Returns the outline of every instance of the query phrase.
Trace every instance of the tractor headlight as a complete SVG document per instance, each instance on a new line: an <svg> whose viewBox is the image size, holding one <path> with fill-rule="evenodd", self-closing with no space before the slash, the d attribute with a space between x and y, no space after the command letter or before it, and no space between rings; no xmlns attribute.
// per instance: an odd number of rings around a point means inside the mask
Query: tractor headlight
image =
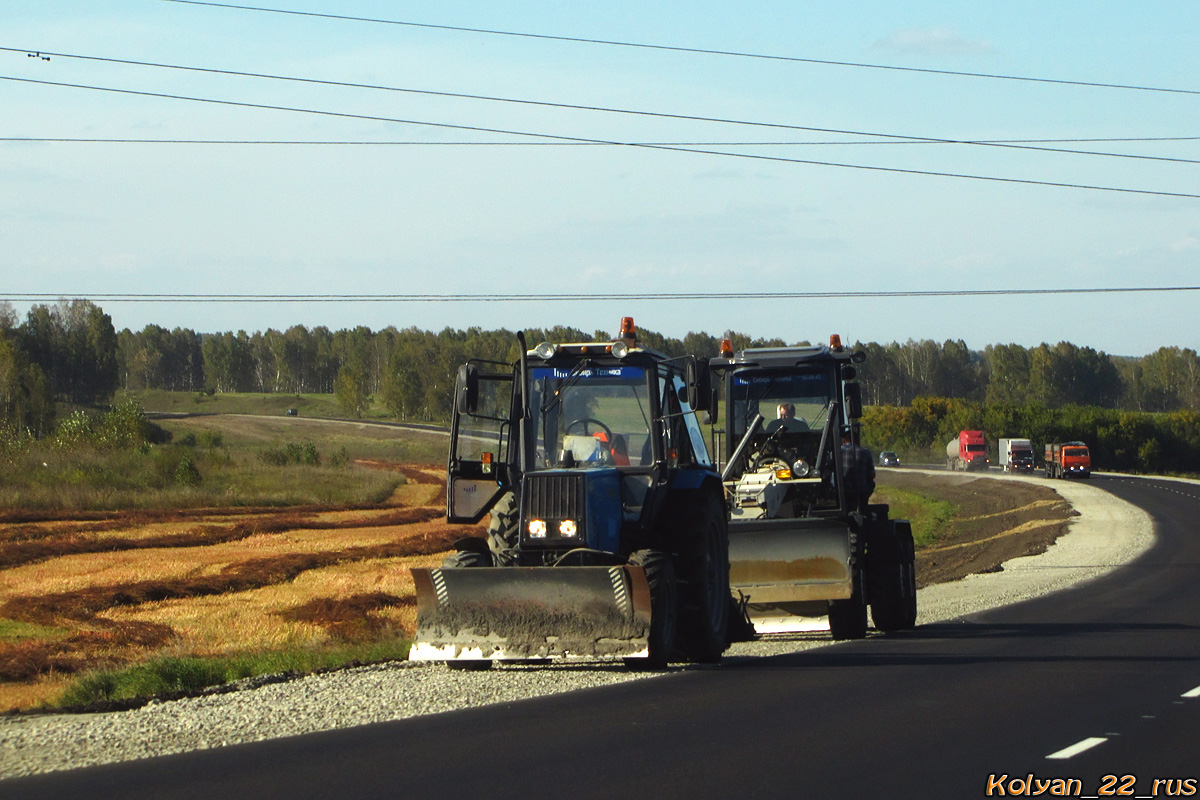
<svg viewBox="0 0 1200 800"><path fill-rule="evenodd" d="M575 521L571 519L565 519L560 522L559 527L559 534L564 537L574 538L577 534L577 526Z"/></svg>
<svg viewBox="0 0 1200 800"><path fill-rule="evenodd" d="M534 350L536 356L541 359L548 360L556 354L557 348L553 343L547 342L541 342Z"/></svg>
<svg viewBox="0 0 1200 800"><path fill-rule="evenodd" d="M613 342L610 348L611 355L618 359L622 359L629 353L629 346L623 341L618 340Z"/></svg>
<svg viewBox="0 0 1200 800"><path fill-rule="evenodd" d="M810 465L804 459L799 459L792 465L792 472L796 478L803 478L808 477L811 471Z"/></svg>
<svg viewBox="0 0 1200 800"><path fill-rule="evenodd" d="M547 526L544 520L537 519L529 520L528 527L528 533L531 538L545 538L547 534Z"/></svg>

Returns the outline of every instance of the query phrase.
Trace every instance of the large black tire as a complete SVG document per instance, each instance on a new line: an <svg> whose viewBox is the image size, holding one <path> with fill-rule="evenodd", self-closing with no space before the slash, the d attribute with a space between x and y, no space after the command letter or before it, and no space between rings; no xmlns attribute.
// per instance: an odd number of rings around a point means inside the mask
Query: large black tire
<svg viewBox="0 0 1200 800"><path fill-rule="evenodd" d="M723 500L714 493L709 493L698 503L684 512L675 542L681 588L680 649L687 660L700 663L717 663L727 648L731 592L729 582L727 513Z"/></svg>
<svg viewBox="0 0 1200 800"><path fill-rule="evenodd" d="M674 652L678 629L678 589L673 561L668 554L654 550L642 550L631 554L628 564L642 567L648 584L651 601L651 622L649 636L649 658L625 658L626 665L633 669L661 669L666 667Z"/></svg>
<svg viewBox="0 0 1200 800"><path fill-rule="evenodd" d="M513 492L505 492L493 507L487 531L488 545L493 554L497 565L511 565L516 563L515 552L519 543L519 527L520 507Z"/></svg>
<svg viewBox="0 0 1200 800"><path fill-rule="evenodd" d="M885 632L892 632L911 629L915 624L916 595L913 541L909 524L905 521L893 521L886 530L871 540L868 551L868 589L871 617L876 629Z"/></svg>
<svg viewBox="0 0 1200 800"><path fill-rule="evenodd" d="M472 550L460 550L446 557L443 561L442 568L494 567L494 561L490 553L485 553Z"/></svg>
<svg viewBox="0 0 1200 800"><path fill-rule="evenodd" d="M907 595L908 603L905 616L904 629L909 630L915 628L918 614L917 593L917 583L915 565L915 545L910 524L906 521L900 521L898 525L898 534L903 548L906 577L910 589Z"/></svg>
<svg viewBox="0 0 1200 800"><path fill-rule="evenodd" d="M868 622L868 610L864 582L864 574L859 565L852 565L853 580L851 597L847 599L829 601L828 617L832 638L837 641L859 639L866 637Z"/></svg>

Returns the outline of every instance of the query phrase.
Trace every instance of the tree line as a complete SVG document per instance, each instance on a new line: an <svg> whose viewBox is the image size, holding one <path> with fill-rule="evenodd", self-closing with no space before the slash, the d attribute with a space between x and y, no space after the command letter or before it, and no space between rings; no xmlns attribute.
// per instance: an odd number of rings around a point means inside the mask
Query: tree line
<svg viewBox="0 0 1200 800"><path fill-rule="evenodd" d="M475 327L462 330L447 328L437 333L416 328L373 330L363 327L333 331L325 327L293 326L283 331L272 329L251 334L244 331L201 334L182 328L170 330L152 324L137 332L121 331L117 359L122 389L158 389L204 392L250 392L296 394L334 394L350 416L360 416L375 398L397 419L432 422L447 420L457 366L472 358L511 364L518 356L517 333L505 329L487 330ZM717 353L721 338L692 332L680 340L649 331L639 331L645 345L676 355ZM542 341L609 341L615 334L560 326L524 331L530 346ZM734 333L736 347L784 345L783 339L757 339Z"/></svg>
<svg viewBox="0 0 1200 800"><path fill-rule="evenodd" d="M378 331L362 326L341 330L295 325L284 330L205 332L147 324L141 331L115 330L110 316L89 300L65 300L53 305L33 305L22 323L8 303L0 305L0 426L41 436L53 425L55 402L83 405L108 403L116 390L158 389L189 392L332 393L349 416L359 416L375 400L397 419L435 422L447 419L456 367L470 357L509 363L517 357L516 334L510 330L387 328ZM985 407L1034 407L1052 409L1080 406L1147 412L1200 411L1200 358L1194 350L1165 346L1144 357L1119 357L1065 342L1028 348L1015 344L999 344L973 351L962 341L909 340L902 343L855 343L869 355L859 372L866 404L907 408L920 398L950 398ZM694 332L678 339L644 329L638 332L645 345L676 356L717 354L722 336ZM557 327L526 330L527 342L611 340L614 332ZM724 334L737 347L786 345L783 339L756 339L736 332Z"/></svg>
<svg viewBox="0 0 1200 800"><path fill-rule="evenodd" d="M85 300L71 300L52 305L34 305L20 325L10 304L0 302L0 434L27 434L37 437L45 436L54 429L57 402L88 406L107 402L120 385L117 360L119 355L118 339L110 317L97 306Z"/></svg>
<svg viewBox="0 0 1200 800"><path fill-rule="evenodd" d="M863 421L864 441L870 447L897 451L919 463L942 463L945 445L963 430L983 430L993 464L997 462L998 438L1027 438L1034 442L1035 455L1040 463L1043 445L1053 442L1082 441L1088 445L1095 467L1107 471L1194 473L1200 470L1200 413L1189 409L1155 413L1078 405L1050 408L1038 403L1018 405L992 405L960 399L921 397L904 407L887 405L865 407Z"/></svg>
<svg viewBox="0 0 1200 800"><path fill-rule="evenodd" d="M518 356L514 331L447 328L437 333L414 328L373 330L363 327L333 331L323 327L299 326L250 334L243 331L201 335L186 329L167 330L151 324L139 332L121 331L117 357L124 389L155 388L196 391L287 393L335 393L348 398L379 397L396 417L429 421L446 419L456 366L473 357L509 363ZM1014 344L990 345L981 351L972 350L962 341L909 340L903 343L855 343L869 355L860 372L865 402L871 405L907 406L919 397L956 398L990 405L1039 405L1050 408L1080 405L1154 412L1200 408L1200 358L1195 350L1165 346L1144 357L1118 357L1066 342L1029 348ZM756 339L733 331L722 336L693 332L680 339L640 329L644 344L672 355L715 356L724 337L731 338L736 349L752 346L785 346L784 339ZM542 341L608 341L615 333L558 327L525 331L530 346Z"/></svg>
<svg viewBox="0 0 1200 800"><path fill-rule="evenodd" d="M1066 342L1029 348L1014 344L989 345L982 351L971 351L962 340L941 342L908 340L905 344L858 344L869 356L862 370L864 401L873 405L907 406L919 397L959 398L994 406L1036 405L1054 409L1074 405L1153 412L1165 412L1185 409L1200 410L1200 358L1195 350L1165 346L1144 357L1118 357Z"/></svg>

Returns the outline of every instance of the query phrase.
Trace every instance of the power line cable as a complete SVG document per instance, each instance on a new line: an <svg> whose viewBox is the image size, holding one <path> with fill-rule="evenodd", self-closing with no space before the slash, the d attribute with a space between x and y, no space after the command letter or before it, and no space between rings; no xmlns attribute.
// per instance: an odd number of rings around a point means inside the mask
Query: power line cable
<svg viewBox="0 0 1200 800"><path fill-rule="evenodd" d="M678 152L774 162L822 166L878 172L959 179L1155 196L1200 199L1200 194L1101 186L1097 185L980 175L823 161L698 148L648 144L485 127L312 109L162 93L6 76L0 76L0 80L30 84L90 90L137 96L161 98L235 107L311 114L338 118L423 126L475 132L531 137L541 139L615 145L659 151Z"/></svg>
<svg viewBox="0 0 1200 800"><path fill-rule="evenodd" d="M0 136L0 142L29 143L105 143L124 144L251 145L404 146L455 147L485 146L490 147L577 146L628 146L636 145L670 147L761 146L880 146L940 144L952 142L895 140L879 141L862 140L784 141L757 140L753 141L660 141L630 142L620 145L612 145L602 142L541 141L527 142L499 141L432 141L410 140L306 140L161 138ZM981 140L972 143L1120 143L1139 142L1148 143L1200 141L1200 137L1122 137L1116 138L1006 140Z"/></svg>
<svg viewBox="0 0 1200 800"><path fill-rule="evenodd" d="M879 299L913 298L1123 294L1171 293L1200 291L1200 286L1169 286L1157 287L1140 286L1136 287L1092 287L1029 289L949 289L945 290L760 292L744 291L710 292L626 293L493 294L489 293L413 294L235 294L147 293L0 293L0 301L23 302L77 298L115 302L227 303L384 302L408 303L413 302L516 302L621 301L732 300Z"/></svg>
<svg viewBox="0 0 1200 800"><path fill-rule="evenodd" d="M630 142L615 145L604 142L541 141L527 142L499 141L430 141L408 140L295 140L93 137L62 137L0 136L0 142L29 143L90 143L212 145L261 145L394 146L466 147L603 146L711 147L722 146L868 146L923 145L955 142L894 140L890 141L835 140L829 141L660 141ZM1016 142L1069 143L1165 142L1200 141L1200 137L1147 137L1139 138L1048 139L1038 140L982 140L974 143L1009 143ZM1178 159L1187 163L1200 163L1195 161Z"/></svg>
<svg viewBox="0 0 1200 800"><path fill-rule="evenodd" d="M882 138L891 140L971 146L998 147L1064 154L1183 163L1200 163L1196 160L1137 154L1128 154L1045 147L1027 143L988 141L830 128L650 111L513 98L320 79L265 73L241 71L75 54L37 51L41 56L238 77L242 77L343 88L349 88L551 108L636 116L694 122L702 122L832 134ZM0 47L0 52L31 53L27 48Z"/></svg>
<svg viewBox="0 0 1200 800"><path fill-rule="evenodd" d="M160 0L166 2L187 5L346 21L531 39L579 43L729 57L913 73L1111 89L1195 95L1200 94L1200 90L1088 81L947 70L808 58L757 53L566 36L414 22L222 3L206 2L199 0Z"/></svg>

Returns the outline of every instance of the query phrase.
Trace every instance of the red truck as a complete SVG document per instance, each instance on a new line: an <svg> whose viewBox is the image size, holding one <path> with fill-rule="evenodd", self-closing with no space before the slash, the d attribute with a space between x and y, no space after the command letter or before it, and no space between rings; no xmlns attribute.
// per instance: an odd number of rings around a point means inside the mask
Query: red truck
<svg viewBox="0 0 1200 800"><path fill-rule="evenodd" d="M976 431L962 430L956 439L951 440L946 446L947 468L953 470L986 470L989 465L986 441L982 431Z"/></svg>
<svg viewBox="0 0 1200 800"><path fill-rule="evenodd" d="M1073 441L1064 443L1049 443L1045 445L1045 473L1047 478L1059 478L1074 477L1089 478L1091 470L1091 464L1090 453L1086 444L1079 441Z"/></svg>

